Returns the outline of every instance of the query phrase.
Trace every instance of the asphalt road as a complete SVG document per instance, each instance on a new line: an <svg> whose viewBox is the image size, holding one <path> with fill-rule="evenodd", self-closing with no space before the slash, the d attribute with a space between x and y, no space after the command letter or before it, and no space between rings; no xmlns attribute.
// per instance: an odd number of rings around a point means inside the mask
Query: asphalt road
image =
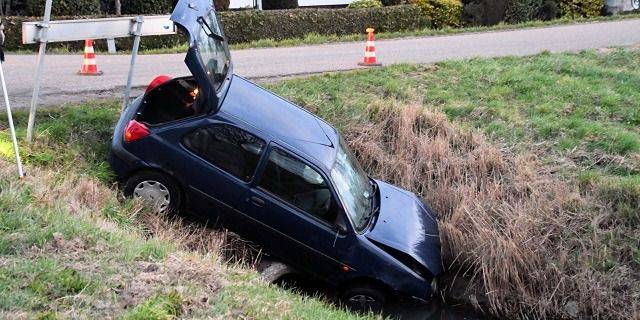
<svg viewBox="0 0 640 320"><path fill-rule="evenodd" d="M545 50L553 52L575 51L614 46L628 46L640 43L640 19L494 32L463 34L459 35L381 40L376 42L378 60L384 64L407 63L431 63L451 59L460 59L476 57L519 56L535 54ZM356 64L363 58L364 42L356 42L282 48L246 49L232 52L235 73L253 79L266 79L360 68ZM46 57L40 101L44 106L100 98L121 96L126 80L130 55L98 55L97 62L104 75L97 77L84 77L76 75L82 63L82 55L51 55ZM8 55L4 67L13 108L29 108L34 79L36 55ZM139 90L158 74L178 76L189 74L183 62L184 54L167 54L163 55L142 55L138 57L133 84Z"/></svg>

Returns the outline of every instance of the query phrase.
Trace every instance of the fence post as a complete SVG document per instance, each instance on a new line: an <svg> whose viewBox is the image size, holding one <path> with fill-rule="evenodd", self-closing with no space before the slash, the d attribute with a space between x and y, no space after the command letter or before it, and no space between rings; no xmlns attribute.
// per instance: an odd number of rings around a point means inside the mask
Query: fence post
<svg viewBox="0 0 640 320"><path fill-rule="evenodd" d="M135 38L134 39L131 58L129 71L128 76L127 83L124 94L124 98L122 108L123 111L127 107L129 100L132 84L133 73L140 42L142 25L144 21L143 16L138 16L133 20L136 24L135 31L133 34Z"/></svg>
<svg viewBox="0 0 640 320"><path fill-rule="evenodd" d="M36 110L43 68L44 66L44 59L46 50L47 36L49 25L52 6L52 0L46 0L43 22L39 25L40 31L38 40L40 43L39 51L37 61L37 65L32 98L30 108L27 131L27 141L32 143Z"/></svg>

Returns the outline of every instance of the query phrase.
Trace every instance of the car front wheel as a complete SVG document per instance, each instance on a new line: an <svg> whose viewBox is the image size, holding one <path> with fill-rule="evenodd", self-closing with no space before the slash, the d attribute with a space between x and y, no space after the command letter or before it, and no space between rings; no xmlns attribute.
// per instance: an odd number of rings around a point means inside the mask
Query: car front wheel
<svg viewBox="0 0 640 320"><path fill-rule="evenodd" d="M386 302L386 296L383 290L371 285L356 285L344 291L340 299L343 304L350 309L355 311L364 312L372 311L377 312L381 311Z"/></svg>
<svg viewBox="0 0 640 320"><path fill-rule="evenodd" d="M177 214L181 203L181 195L179 187L172 178L165 174L159 172L149 171L145 171L136 174L127 180L124 187L124 192L126 196L130 196L141 199L151 207L155 211L162 214Z"/></svg>

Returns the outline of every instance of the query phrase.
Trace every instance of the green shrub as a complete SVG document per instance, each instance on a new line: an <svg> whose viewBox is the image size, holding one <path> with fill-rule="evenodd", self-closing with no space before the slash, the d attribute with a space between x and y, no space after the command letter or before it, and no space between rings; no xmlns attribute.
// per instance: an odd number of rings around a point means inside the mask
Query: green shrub
<svg viewBox="0 0 640 320"><path fill-rule="evenodd" d="M559 6L561 14L564 17L572 18L585 17L592 17L599 16L601 13L605 3L605 0L559 0Z"/></svg>
<svg viewBox="0 0 640 320"><path fill-rule="evenodd" d="M539 19L544 20L550 20L555 19L559 17L560 11L558 4L556 0L547 0L545 1L544 1L539 13Z"/></svg>
<svg viewBox="0 0 640 320"><path fill-rule="evenodd" d="M279 40L302 37L310 34L333 35L339 35L363 33L367 27L372 27L381 32L389 32L420 29L428 26L428 22L420 14L420 9L411 5L403 5L379 8L347 9L299 9L263 11L255 10L225 11L218 14L230 43L241 43L264 39L270 39ZM6 39L4 47L8 50L36 50L36 45L22 45L21 40L21 22L26 21L38 21L39 17L6 17L5 30ZM185 44L186 40L180 35L143 37L140 45L141 49L152 49L172 47ZM47 48L58 48L63 47L72 50L83 50L83 41L76 42L56 43L49 44ZM115 40L118 48L128 50L132 47L132 38L120 38ZM97 40L93 43L97 50L106 50L106 40ZM67 16L58 19L74 19Z"/></svg>
<svg viewBox="0 0 640 320"><path fill-rule="evenodd" d="M385 6L393 6L398 5L405 4L408 2L405 0L383 0L381 1L384 7Z"/></svg>
<svg viewBox="0 0 640 320"><path fill-rule="evenodd" d="M509 23L520 23L524 22L538 19L539 13L543 5L543 0L509 0L507 6L505 14L505 21Z"/></svg>
<svg viewBox="0 0 640 320"><path fill-rule="evenodd" d="M461 21L463 6L459 0L410 0L413 4L419 7L424 18L428 20L434 28L453 27L459 27L462 25Z"/></svg>
<svg viewBox="0 0 640 320"><path fill-rule="evenodd" d="M171 12L173 8L172 0L121 0L121 10L123 15L126 14L167 14Z"/></svg>
<svg viewBox="0 0 640 320"><path fill-rule="evenodd" d="M100 0L57 0L53 2L52 11L52 16L67 16L98 15L102 13ZM44 14L45 0L26 0L24 3L24 14L31 16L42 17Z"/></svg>
<svg viewBox="0 0 640 320"><path fill-rule="evenodd" d="M348 6L348 8L379 8L383 6L382 2L379 0L357 0L353 2L351 2Z"/></svg>
<svg viewBox="0 0 640 320"><path fill-rule="evenodd" d="M367 27L373 27L378 32L388 32L419 29L428 26L428 22L420 15L420 9L411 5L403 5L379 8L347 9L301 9L264 11L256 10L228 11L219 14L225 33L231 43L241 43L264 39L270 39L279 40L302 37L312 33L324 35L339 35L363 33Z"/></svg>
<svg viewBox="0 0 640 320"><path fill-rule="evenodd" d="M298 4L297 0L263 0L262 3L262 8L265 10L291 9L297 8Z"/></svg>

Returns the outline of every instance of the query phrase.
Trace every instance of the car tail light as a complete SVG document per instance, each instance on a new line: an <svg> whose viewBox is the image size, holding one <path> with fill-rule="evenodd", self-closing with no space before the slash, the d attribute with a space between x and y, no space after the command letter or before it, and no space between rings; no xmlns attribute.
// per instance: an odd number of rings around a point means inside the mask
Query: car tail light
<svg viewBox="0 0 640 320"><path fill-rule="evenodd" d="M145 93L147 93L152 90L168 81L172 80L173 79L169 76L165 75L162 75L158 76L153 79L145 90Z"/></svg>
<svg viewBox="0 0 640 320"><path fill-rule="evenodd" d="M125 130L124 137L124 142L130 142L138 140L145 137L149 135L149 131L147 127L143 124L135 120L131 120L128 124Z"/></svg>

